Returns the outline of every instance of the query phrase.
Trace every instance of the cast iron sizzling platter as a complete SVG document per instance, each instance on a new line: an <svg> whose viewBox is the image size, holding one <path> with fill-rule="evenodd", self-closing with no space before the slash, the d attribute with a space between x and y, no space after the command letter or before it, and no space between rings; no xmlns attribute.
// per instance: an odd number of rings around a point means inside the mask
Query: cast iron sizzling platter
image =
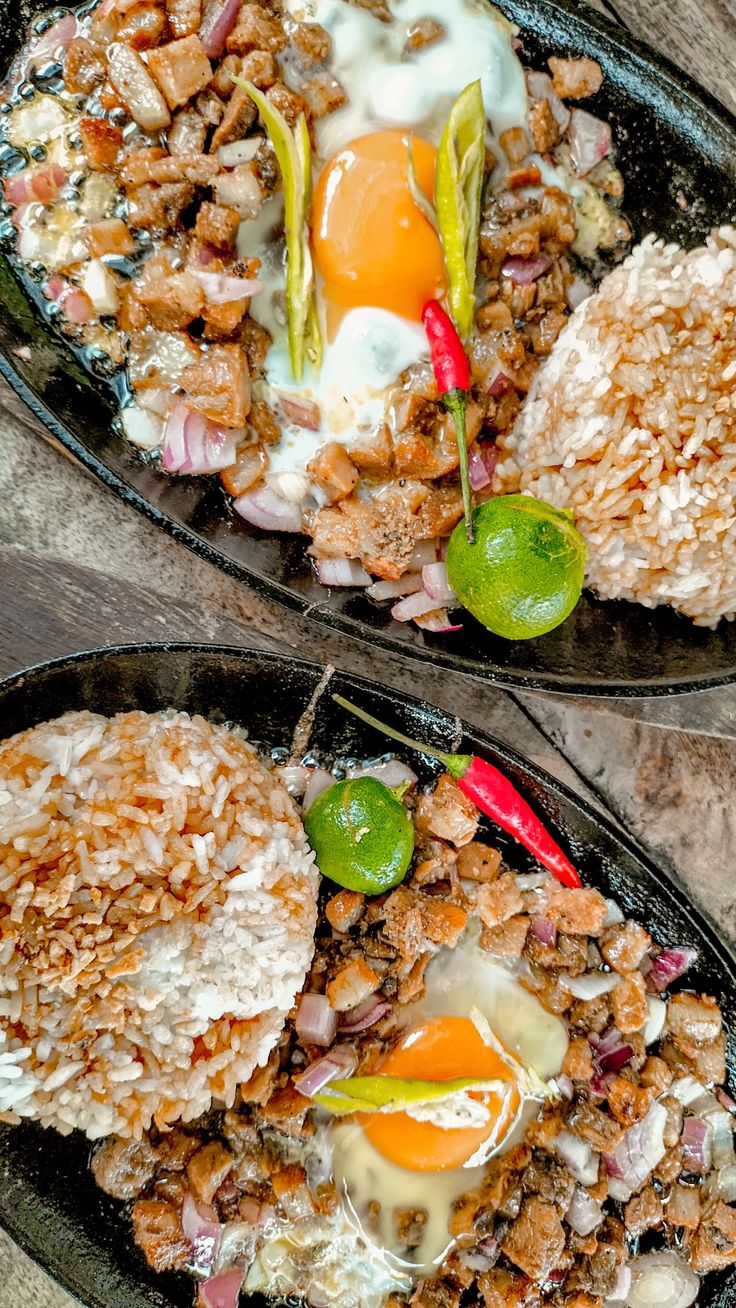
<svg viewBox="0 0 736 1308"><path fill-rule="evenodd" d="M0 370L53 435L116 493L202 557L288 607L358 639L413 658L430 659L448 668L506 684L582 694L646 695L683 692L736 679L736 625L725 623L713 634L663 608L654 612L622 602L602 604L586 594L572 617L557 631L534 641L508 643L494 637L467 615L460 633L437 637L391 620L388 606L377 606L358 592L321 587L306 556L307 538L262 534L235 517L217 478L170 477L156 472L111 426L114 410L108 385L91 378L29 300L4 255L0 253ZM603 91L591 107L613 122L620 163L626 183L625 211L638 238L652 230L690 245L700 242L713 225L730 220L736 211L736 121L684 74L577 0L500 0L500 6L521 28L526 62L542 68L549 53L587 54L599 60L607 75ZM49 0L0 0L0 77L22 41L28 15L48 8ZM23 344L32 346L31 363L22 362L13 351ZM680 207L683 194L691 204L686 212Z"/></svg>
<svg viewBox="0 0 736 1308"><path fill-rule="evenodd" d="M502 768L540 813L575 860L584 880L616 898L625 912L644 922L657 941L697 946L700 962L688 975L688 985L719 997L727 1028L729 1077L736 1073L736 962L721 944L714 929L685 898L683 892L634 845L563 786L491 738L414 699L378 689L369 681L335 673L318 699L308 747L326 755L369 757L384 753L387 739L343 712L329 696L339 691L413 736L432 743L478 752ZM172 707L245 726L252 740L268 747L291 745L294 730L324 676L324 667L288 657L212 646L148 645L93 651L45 664L0 684L0 736L5 737L68 710L86 708L107 714L138 708L151 711ZM67 1138L29 1124L14 1128L0 1127L0 1222L31 1256L91 1308L193 1308L192 1283L182 1275L155 1276L133 1243L123 1205L98 1190L88 1169L90 1143L77 1134ZM698 1301L700 1308L730 1308L736 1294L736 1270L710 1278ZM402 748L401 754L427 783L442 766ZM493 833L493 842L513 851L514 867L526 869L524 850ZM253 1308L265 1308L265 1300L250 1298Z"/></svg>

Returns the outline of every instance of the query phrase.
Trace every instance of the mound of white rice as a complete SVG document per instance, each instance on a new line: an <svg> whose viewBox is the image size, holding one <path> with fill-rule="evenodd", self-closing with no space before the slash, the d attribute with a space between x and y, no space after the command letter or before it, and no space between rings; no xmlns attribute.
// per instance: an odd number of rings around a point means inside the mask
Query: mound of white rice
<svg viewBox="0 0 736 1308"><path fill-rule="evenodd" d="M570 507L589 548L587 581L603 598L629 598L649 607L669 603L704 626L736 613L736 229L722 228L704 246L689 252L649 236L572 316L537 376L512 433L498 443L503 447L495 487L502 492L521 490L560 507Z"/></svg>
<svg viewBox="0 0 736 1308"><path fill-rule="evenodd" d="M149 1124L193 1119L208 1109L213 1098L231 1105L238 1085L269 1058L312 958L318 875L292 800L239 734L182 713L127 713L112 719L81 711L44 724L0 744L0 1113L8 1120L34 1118L65 1131L78 1126L93 1139L110 1133L138 1137Z"/></svg>

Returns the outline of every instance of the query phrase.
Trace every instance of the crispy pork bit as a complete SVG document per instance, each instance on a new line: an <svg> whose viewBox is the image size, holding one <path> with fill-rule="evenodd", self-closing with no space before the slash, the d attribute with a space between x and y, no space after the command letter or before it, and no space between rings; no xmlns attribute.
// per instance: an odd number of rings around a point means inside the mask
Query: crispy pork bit
<svg viewBox="0 0 736 1308"><path fill-rule="evenodd" d="M180 381L187 394L186 403L212 420L229 428L242 428L245 424L250 406L250 384L245 357L240 346L235 343L212 345L197 363L185 370Z"/></svg>
<svg viewBox="0 0 736 1308"><path fill-rule="evenodd" d="M333 896L328 902L325 908L325 916L333 929L342 933L349 931L359 920L362 914L365 902L365 896L359 892L343 889Z"/></svg>
<svg viewBox="0 0 736 1308"><path fill-rule="evenodd" d="M135 249L135 243L125 222L119 218L109 218L90 225L87 230L87 241L90 254L96 259L106 255L126 256L133 253Z"/></svg>
<svg viewBox="0 0 736 1308"><path fill-rule="evenodd" d="M552 83L555 94L562 99L581 99L595 94L600 90L603 80L602 70L597 61L587 57L576 59L566 59L553 56L548 59L548 65L552 74Z"/></svg>
<svg viewBox="0 0 736 1308"><path fill-rule="evenodd" d="M186 1169L188 1182L195 1198L206 1204L211 1204L216 1193L233 1168L233 1154L218 1141L212 1141L195 1152L190 1159Z"/></svg>
<svg viewBox="0 0 736 1308"><path fill-rule="evenodd" d="M358 958L345 965L327 985L326 992L332 1008L338 1012L346 1012L360 1004L380 988L380 979L374 970L362 959Z"/></svg>
<svg viewBox="0 0 736 1308"><path fill-rule="evenodd" d="M268 13L259 3L242 5L236 25L227 40L227 50L240 54L246 54L252 50L262 50L277 54L287 45L287 38L280 20Z"/></svg>
<svg viewBox="0 0 736 1308"><path fill-rule="evenodd" d="M106 69L104 60L99 50L83 37L77 37L69 44L64 62L64 81L67 90L74 94L89 94L104 81Z"/></svg>
<svg viewBox="0 0 736 1308"><path fill-rule="evenodd" d="M113 169L122 144L123 137L121 128L103 119L86 117L80 120L79 127L84 153L92 170L108 171Z"/></svg>
<svg viewBox="0 0 736 1308"><path fill-rule="evenodd" d="M546 1203L536 1197L530 1197L524 1202L519 1216L510 1228L501 1245L502 1251L510 1261L534 1281L544 1282L562 1261L565 1249L565 1232L554 1204Z"/></svg>
<svg viewBox="0 0 736 1308"><path fill-rule="evenodd" d="M97 1184L107 1193L116 1198L127 1201L138 1197L153 1178L157 1163L156 1154L147 1140L126 1140L110 1137L97 1149L92 1158L91 1167Z"/></svg>
<svg viewBox="0 0 736 1308"><path fill-rule="evenodd" d="M204 243L226 251L231 251L234 247L240 221L239 213L235 209L205 201L200 206L195 224L195 236Z"/></svg>
<svg viewBox="0 0 736 1308"><path fill-rule="evenodd" d="M149 320L154 327L162 331L174 331L188 327L194 319L200 316L205 304L205 293L201 284L193 274L187 271L175 272L166 270L157 275L153 272L144 274L137 298L146 311Z"/></svg>
<svg viewBox="0 0 736 1308"><path fill-rule="evenodd" d="M328 32L321 24L314 22L300 22L294 27L291 38L294 45L304 60L313 63L323 62L328 59L332 49L332 41Z"/></svg>
<svg viewBox="0 0 736 1308"><path fill-rule="evenodd" d="M702 1224L692 1235L688 1235L685 1246L693 1269L700 1273L708 1273L720 1270L736 1263L736 1209L719 1200L703 1217Z"/></svg>
<svg viewBox="0 0 736 1308"><path fill-rule="evenodd" d="M180 1217L176 1209L168 1202L156 1200L138 1200L133 1206L131 1213L135 1239L142 1249L149 1264L156 1272L186 1269L192 1259L192 1246L183 1233Z"/></svg>
<svg viewBox="0 0 736 1308"><path fill-rule="evenodd" d="M343 445L336 442L330 442L320 448L308 466L309 475L321 489L328 503L334 503L350 495L358 483L358 473Z"/></svg>
<svg viewBox="0 0 736 1308"><path fill-rule="evenodd" d="M193 34L159 47L151 52L148 59L148 65L170 109L174 109L184 104L208 85L212 76L212 67L203 49L199 36Z"/></svg>
<svg viewBox="0 0 736 1308"><path fill-rule="evenodd" d="M432 18L425 17L418 20L410 25L404 45L404 51L409 54L415 53L429 45L446 38L447 33L442 24Z"/></svg>
<svg viewBox="0 0 736 1308"><path fill-rule="evenodd" d="M477 893L476 904L479 915L486 926L496 927L523 911L524 901L513 873L505 873L489 884L481 884Z"/></svg>
<svg viewBox="0 0 736 1308"><path fill-rule="evenodd" d="M147 132L156 132L168 127L171 119L167 104L143 61L137 53L128 46L114 42L108 49L108 75L111 83L136 123Z"/></svg>
<svg viewBox="0 0 736 1308"><path fill-rule="evenodd" d="M451 776L446 773L439 780L433 792L421 795L418 801L415 816L415 823L418 833L438 837L458 847L468 844L476 834L479 819L477 807L465 796Z"/></svg>
<svg viewBox="0 0 736 1308"><path fill-rule="evenodd" d="M175 37L182 38L198 33L202 15L202 7L201 0L166 0L166 14L170 28Z"/></svg>

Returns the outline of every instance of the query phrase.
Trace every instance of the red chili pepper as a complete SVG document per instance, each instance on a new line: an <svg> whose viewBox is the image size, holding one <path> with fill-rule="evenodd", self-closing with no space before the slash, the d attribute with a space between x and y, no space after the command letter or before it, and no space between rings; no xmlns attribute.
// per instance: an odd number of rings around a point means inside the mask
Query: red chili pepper
<svg viewBox="0 0 736 1308"><path fill-rule="evenodd" d="M335 702L368 724L402 744L439 759L458 783L459 787L477 807L505 831L519 841L563 885L578 889L582 884L579 874L523 797L504 774L493 765L473 755L448 754L423 744L386 725L340 696L332 695Z"/></svg>
<svg viewBox="0 0 736 1308"><path fill-rule="evenodd" d="M456 435L467 538L470 543L475 542L472 515L472 495L469 477L466 426L467 393L470 387L471 380L469 363L462 342L450 317L436 300L429 300L422 310L422 321L428 338L433 369L439 392L445 406L453 419Z"/></svg>

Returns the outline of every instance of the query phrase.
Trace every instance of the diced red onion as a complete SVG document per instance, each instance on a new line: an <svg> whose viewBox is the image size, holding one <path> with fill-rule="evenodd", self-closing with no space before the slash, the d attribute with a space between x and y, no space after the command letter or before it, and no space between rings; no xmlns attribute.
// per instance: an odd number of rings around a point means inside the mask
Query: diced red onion
<svg viewBox="0 0 736 1308"><path fill-rule="evenodd" d="M725 1110L733 1115L736 1115L736 1101L722 1088L718 1088L715 1093L718 1100Z"/></svg>
<svg viewBox="0 0 736 1308"><path fill-rule="evenodd" d="M379 780L390 789L395 789L403 785L410 789L416 785L418 779L416 773L404 763L397 759L391 759L370 766L356 768L350 772L351 777L371 776Z"/></svg>
<svg viewBox="0 0 736 1308"><path fill-rule="evenodd" d="M325 558L315 561L320 582L325 586L366 587L370 581L370 576L357 560Z"/></svg>
<svg viewBox="0 0 736 1308"><path fill-rule="evenodd" d="M449 583L446 564L441 562L424 565L422 572L422 578L427 595L436 602L438 606L452 605L456 602L457 596Z"/></svg>
<svg viewBox="0 0 736 1308"><path fill-rule="evenodd" d="M559 1133L554 1142L555 1148L572 1175L581 1185L594 1185L598 1178L598 1156L594 1154L589 1144L568 1130L564 1130Z"/></svg>
<svg viewBox="0 0 736 1308"><path fill-rule="evenodd" d="M216 1210L209 1205L196 1201L191 1194L187 1193L184 1199L181 1218L183 1234L192 1245L194 1252L194 1262L200 1271L207 1271L213 1266L219 1249L222 1230Z"/></svg>
<svg viewBox="0 0 736 1308"><path fill-rule="evenodd" d="M520 285L529 285L546 272L551 265L551 259L546 253L526 258L518 256L506 256L501 268L501 275Z"/></svg>
<svg viewBox="0 0 736 1308"><path fill-rule="evenodd" d="M602 1218L602 1207L582 1187L576 1186L569 1206L565 1215L566 1220L572 1229L581 1237L586 1237L598 1226Z"/></svg>
<svg viewBox="0 0 736 1308"><path fill-rule="evenodd" d="M475 445L469 452L469 475L472 488L477 491L484 489L492 484L499 453L495 442L486 441Z"/></svg>
<svg viewBox="0 0 736 1308"><path fill-rule="evenodd" d="M219 58L223 53L226 41L236 23L241 6L242 0L212 0L205 10L199 31L199 36L205 52L209 58Z"/></svg>
<svg viewBox="0 0 736 1308"><path fill-rule="evenodd" d="M200 1284L198 1292L201 1308L238 1308L238 1301L245 1277L243 1268L235 1267L223 1272L219 1273Z"/></svg>
<svg viewBox="0 0 736 1308"><path fill-rule="evenodd" d="M307 782L302 806L305 813L309 810L313 802L327 789L335 784L335 777L325 769L319 768L312 768Z"/></svg>
<svg viewBox="0 0 736 1308"><path fill-rule="evenodd" d="M308 993L303 995L300 1001L295 1021L295 1028L303 1043L329 1046L336 1036L338 1020L337 1014L331 1007L329 1001L325 995Z"/></svg>
<svg viewBox="0 0 736 1308"><path fill-rule="evenodd" d="M216 251L211 247L200 243L197 247L196 252L197 261L202 267L206 267L219 257Z"/></svg>
<svg viewBox="0 0 736 1308"><path fill-rule="evenodd" d="M424 589L399 601L391 610L391 617L400 622L407 622L423 615L434 611L439 605Z"/></svg>
<svg viewBox="0 0 736 1308"><path fill-rule="evenodd" d="M418 616L415 620L416 625L423 630L436 634L456 633L462 630L464 624L451 624L446 608L434 612Z"/></svg>
<svg viewBox="0 0 736 1308"><path fill-rule="evenodd" d="M654 1101L643 1119L630 1128L612 1155L613 1160L621 1174L621 1183L633 1193L639 1189L662 1159L666 1151L664 1143L664 1131L667 1120L667 1110L660 1102Z"/></svg>
<svg viewBox="0 0 736 1308"><path fill-rule="evenodd" d="M367 588L366 593L369 597L377 601L400 598L423 590L423 584L421 574L412 572L396 580L387 580L377 582Z"/></svg>
<svg viewBox="0 0 736 1308"><path fill-rule="evenodd" d="M697 950L688 947L665 949L654 958L646 979L649 988L661 992L667 989L670 985L687 971L697 958Z"/></svg>
<svg viewBox="0 0 736 1308"><path fill-rule="evenodd" d="M618 984L620 979L618 975L613 973L589 973L576 977L570 977L566 976L562 978L564 984L577 999L584 1001L591 1001L610 992Z"/></svg>
<svg viewBox="0 0 736 1308"><path fill-rule="evenodd" d="M355 1034L368 1030L391 1011L391 1003L377 995L371 995L367 999L344 1014L340 1022L340 1034Z"/></svg>
<svg viewBox="0 0 736 1308"><path fill-rule="evenodd" d="M256 279L241 278L220 272L209 272L196 268L189 268L190 273L201 283L208 301L211 305L221 305L251 298L263 290L263 283Z"/></svg>
<svg viewBox="0 0 736 1308"><path fill-rule="evenodd" d="M554 947L557 933L555 924L551 920L539 915L532 915L530 918L530 928L533 935L544 945Z"/></svg>
<svg viewBox="0 0 736 1308"><path fill-rule="evenodd" d="M236 441L235 434L190 409L180 401L176 401L170 412L165 424L162 458L163 467L168 471L184 474L202 474L214 472L232 466L236 459Z"/></svg>
<svg viewBox="0 0 736 1308"><path fill-rule="evenodd" d="M321 412L319 407L315 402L304 398L286 396L280 393L279 398L280 405L289 420L302 429L314 431L319 431L321 424Z"/></svg>
<svg viewBox="0 0 736 1308"><path fill-rule="evenodd" d="M606 1077L621 1070L632 1059L634 1051L632 1046L626 1042L616 1027L611 1027L601 1038L592 1033L588 1036L594 1055L594 1076L590 1085L595 1093L602 1093L605 1088Z"/></svg>
<svg viewBox="0 0 736 1308"><path fill-rule="evenodd" d="M711 1165L710 1134L710 1129L707 1123L691 1116L685 1119L681 1138L684 1168L688 1171L703 1174L710 1170Z"/></svg>
<svg viewBox="0 0 736 1308"><path fill-rule="evenodd" d="M408 572L419 572L423 566L437 561L441 556L440 551L444 543L434 539L419 541L416 545L408 566Z"/></svg>
<svg viewBox="0 0 736 1308"><path fill-rule="evenodd" d="M493 398L502 398L513 387L513 380L500 370L495 375L488 388L488 394Z"/></svg>
<svg viewBox="0 0 736 1308"><path fill-rule="evenodd" d="M633 1260L629 1265L631 1283L625 1298L626 1308L689 1308L696 1301L701 1285L700 1278L675 1251L665 1250L660 1252L644 1255Z"/></svg>
<svg viewBox="0 0 736 1308"><path fill-rule="evenodd" d="M583 178L603 159L612 151L612 134L610 125L584 110L576 108L572 111L568 137L572 165L577 175Z"/></svg>
<svg viewBox="0 0 736 1308"><path fill-rule="evenodd" d="M55 199L68 180L68 173L57 164L51 164L45 167L32 172L27 169L12 177L5 179L3 185L4 199L11 205L15 207L28 203L37 202L43 204L49 204Z"/></svg>
<svg viewBox="0 0 736 1308"><path fill-rule="evenodd" d="M238 514L251 524L264 530L297 533L301 532L303 516L301 505L288 500L281 496L269 486L265 485L247 493L234 500L233 507Z"/></svg>
<svg viewBox="0 0 736 1308"><path fill-rule="evenodd" d="M285 765L275 769L275 774L287 790L292 796L299 797L304 794L310 775L310 769L301 765Z"/></svg>
<svg viewBox="0 0 736 1308"><path fill-rule="evenodd" d="M312 1063L302 1072L293 1078L294 1087L304 1096L311 1097L316 1094L333 1079L350 1076L357 1066L357 1054L348 1046L337 1046L326 1055Z"/></svg>

